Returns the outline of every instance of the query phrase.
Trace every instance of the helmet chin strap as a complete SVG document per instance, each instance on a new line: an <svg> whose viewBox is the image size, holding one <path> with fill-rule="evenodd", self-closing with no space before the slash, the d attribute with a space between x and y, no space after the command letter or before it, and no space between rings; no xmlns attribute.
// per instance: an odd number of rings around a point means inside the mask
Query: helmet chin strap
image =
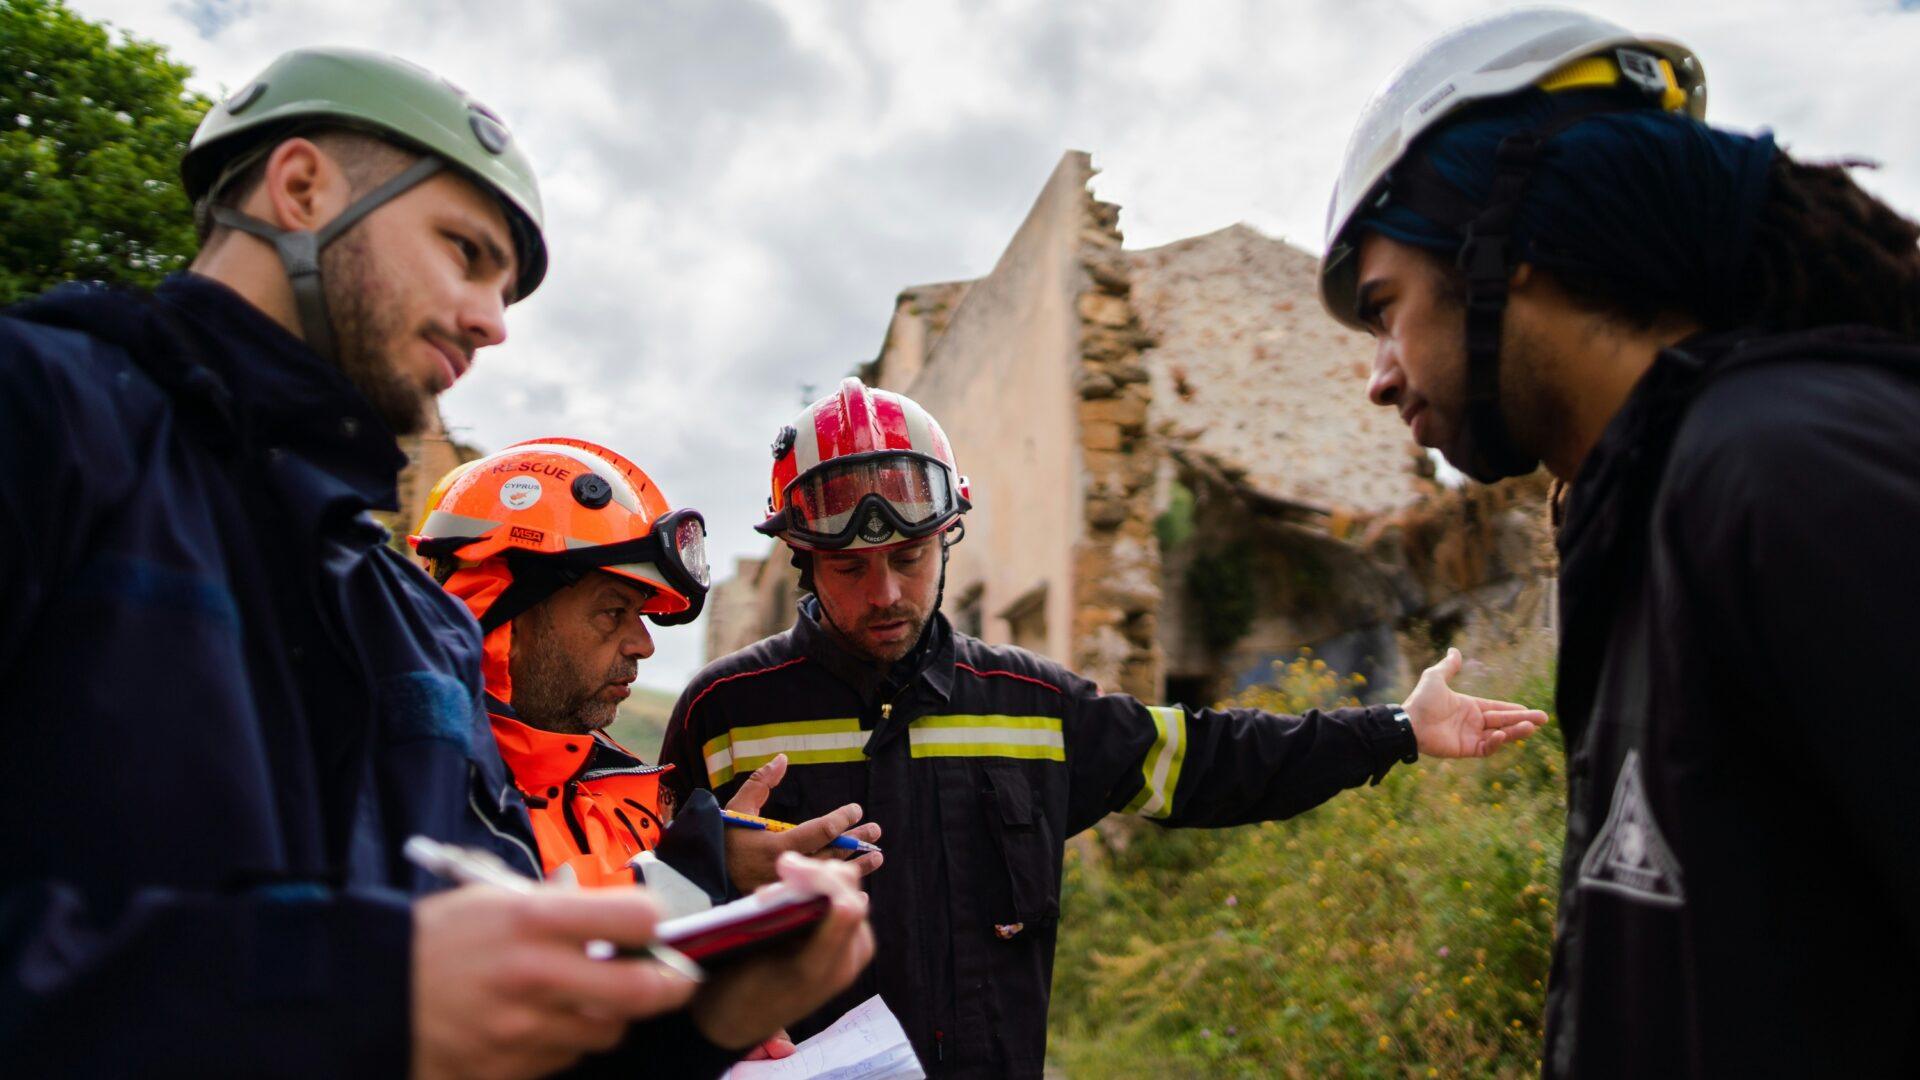
<svg viewBox="0 0 1920 1080"><path fill-rule="evenodd" d="M954 524L957 534L952 530L941 534L940 540L941 560L940 578L935 601L929 615L929 620L940 611L943 603L949 553L950 547L965 537L965 524L963 519L956 518Z"/></svg>
<svg viewBox="0 0 1920 1080"><path fill-rule="evenodd" d="M1523 190L1536 165L1545 136L1534 130L1509 135L1496 150L1497 169L1487 206L1468 223L1456 263L1467 280L1465 331L1468 379L1466 409L1469 444L1461 470L1484 484L1533 471L1539 459L1518 447L1500 405L1500 383L1504 315L1508 304L1510 277L1515 267L1512 233Z"/></svg>
<svg viewBox="0 0 1920 1080"><path fill-rule="evenodd" d="M445 168L445 163L438 157L426 156L349 205L344 211L318 230L285 230L228 206L214 206L210 214L217 224L245 232L271 243L285 269L295 300L304 338L310 347L327 360L337 362L337 344L327 307L321 278L320 251L368 214Z"/></svg>

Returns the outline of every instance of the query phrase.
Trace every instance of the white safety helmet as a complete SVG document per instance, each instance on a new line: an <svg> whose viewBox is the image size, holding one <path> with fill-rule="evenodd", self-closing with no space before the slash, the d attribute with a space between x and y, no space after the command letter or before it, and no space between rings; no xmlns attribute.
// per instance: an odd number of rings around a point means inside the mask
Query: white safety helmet
<svg viewBox="0 0 1920 1080"><path fill-rule="evenodd" d="M1467 106L1536 85L1548 90L1568 90L1630 82L1660 96L1660 106L1704 120L1706 103L1705 70L1691 51L1679 43L1637 35L1611 22L1568 9L1532 8L1500 13L1461 25L1428 44L1399 68L1365 106L1348 144L1330 203L1320 275L1321 300L1332 317L1356 329L1366 329L1357 319L1355 241L1349 229L1363 208L1379 197L1381 184L1419 136Z"/></svg>

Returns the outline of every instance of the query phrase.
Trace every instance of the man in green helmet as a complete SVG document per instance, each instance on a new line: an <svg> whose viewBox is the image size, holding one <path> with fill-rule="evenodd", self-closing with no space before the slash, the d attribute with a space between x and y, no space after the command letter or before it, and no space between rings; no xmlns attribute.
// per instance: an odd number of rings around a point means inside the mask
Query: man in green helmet
<svg viewBox="0 0 1920 1080"><path fill-rule="evenodd" d="M735 967L699 988L647 960L588 958L589 942L647 945L657 912L644 890L447 889L401 857L412 835L476 848L529 877L540 874L525 809L489 735L479 679L480 635L467 610L387 545L367 511L396 505L397 434L414 430L479 349L505 339L504 308L536 288L547 266L539 196L530 166L499 117L432 73L383 55L334 49L290 52L208 115L182 165L205 243L198 259L150 296L72 285L0 314L0 623L0 913L0 1061L32 1075L541 1075L616 1049L621 1070L705 1076L846 985L872 952L862 900L848 868L808 862L785 872L833 897L833 912L798 953Z"/></svg>

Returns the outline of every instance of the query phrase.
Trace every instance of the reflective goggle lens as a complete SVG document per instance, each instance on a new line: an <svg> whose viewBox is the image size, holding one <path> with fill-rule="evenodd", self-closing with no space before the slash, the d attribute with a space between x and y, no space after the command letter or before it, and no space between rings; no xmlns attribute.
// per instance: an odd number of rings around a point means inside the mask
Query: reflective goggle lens
<svg viewBox="0 0 1920 1080"><path fill-rule="evenodd" d="M846 531L861 501L871 495L880 495L907 526L919 526L936 520L955 509L952 486L944 466L923 459L905 456L871 459L823 469L797 482L788 493L798 529L829 537Z"/></svg>
<svg viewBox="0 0 1920 1080"><path fill-rule="evenodd" d="M696 518L689 517L678 522L675 528L674 543L680 565L703 589L710 586L710 571L705 549L705 531L702 522Z"/></svg>

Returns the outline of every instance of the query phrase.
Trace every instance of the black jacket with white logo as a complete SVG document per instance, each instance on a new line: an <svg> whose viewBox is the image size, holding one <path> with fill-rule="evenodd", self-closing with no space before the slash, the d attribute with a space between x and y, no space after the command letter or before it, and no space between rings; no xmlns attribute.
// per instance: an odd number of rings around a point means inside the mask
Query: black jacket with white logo
<svg viewBox="0 0 1920 1080"><path fill-rule="evenodd" d="M1693 340L1661 354L1582 467L1561 533L1563 625L1558 708L1569 748L1570 812L1543 1068L1548 1076L1894 1076L1920 1070L1920 783L1920 723L1909 678L1920 649L1913 608L1920 599L1920 347L1857 327L1782 336Z"/></svg>
<svg viewBox="0 0 1920 1080"><path fill-rule="evenodd" d="M763 810L766 816L796 823L856 801L884 829L885 866L866 879L878 947L875 962L850 990L792 1033L802 1039L877 992L897 1014L930 1074L946 1076L1035 1077L1041 1075L1065 840L1114 811L1134 812L1167 826L1219 826L1289 817L1381 774L1414 754L1412 732L1383 706L1283 717L1256 711L1149 707L1126 695L1102 695L1091 682L1023 649L990 646L956 632L937 614L913 659L887 675L849 656L817 623L810 597L793 629L710 664L681 695L668 730L662 760L676 766L668 782L712 787L724 802L752 770L784 751L792 767Z"/></svg>

